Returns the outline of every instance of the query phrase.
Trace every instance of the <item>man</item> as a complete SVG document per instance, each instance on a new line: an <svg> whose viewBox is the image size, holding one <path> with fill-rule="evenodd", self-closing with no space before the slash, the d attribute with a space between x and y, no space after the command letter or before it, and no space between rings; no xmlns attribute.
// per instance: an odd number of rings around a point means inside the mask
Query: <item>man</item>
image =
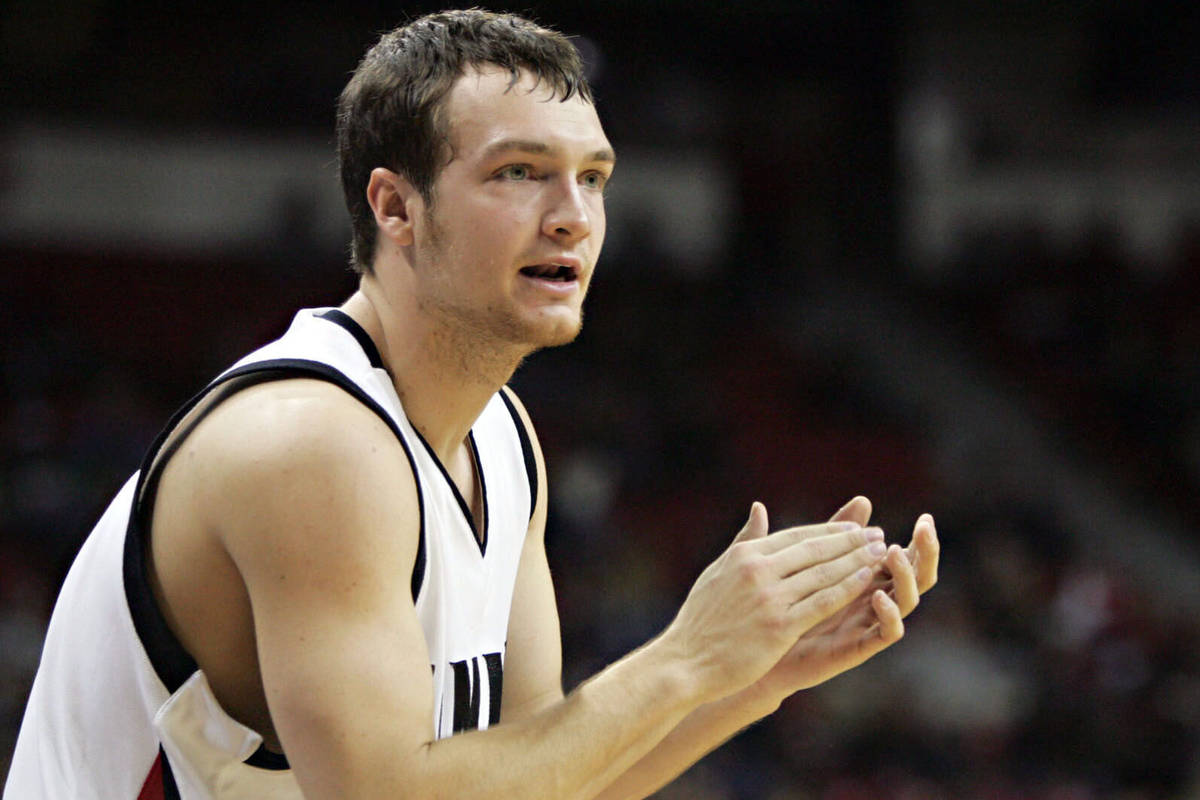
<svg viewBox="0 0 1200 800"><path fill-rule="evenodd" d="M885 546L864 498L853 499L830 523L768 533L766 510L758 503L727 551L703 572L671 625L659 636L563 697L558 622L543 540L547 501L545 470L529 418L505 383L528 353L572 340L581 325L581 307L604 237L603 191L615 163L574 50L564 38L521 19L475 10L428 16L384 36L361 63L339 103L339 148L361 288L339 308L302 311L284 337L238 362L175 417L90 536L63 587L14 758L5 798L68 797L432 798L645 796L792 693L856 665L901 638L902 619L936 578L938 546L931 518L921 517L908 550Z"/></svg>

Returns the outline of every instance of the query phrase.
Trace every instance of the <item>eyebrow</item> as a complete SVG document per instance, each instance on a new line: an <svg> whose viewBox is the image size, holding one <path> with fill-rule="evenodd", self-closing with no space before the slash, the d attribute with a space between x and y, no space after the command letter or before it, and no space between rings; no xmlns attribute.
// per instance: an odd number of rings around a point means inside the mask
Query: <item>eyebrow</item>
<svg viewBox="0 0 1200 800"><path fill-rule="evenodd" d="M484 151L484 157L489 158L504 152L516 151L534 155L541 155L554 156L560 154L561 149L557 147L538 140L514 139L509 138L498 141L486 147ZM592 162L601 162L616 163L616 156L612 148L602 148L586 155L583 161Z"/></svg>

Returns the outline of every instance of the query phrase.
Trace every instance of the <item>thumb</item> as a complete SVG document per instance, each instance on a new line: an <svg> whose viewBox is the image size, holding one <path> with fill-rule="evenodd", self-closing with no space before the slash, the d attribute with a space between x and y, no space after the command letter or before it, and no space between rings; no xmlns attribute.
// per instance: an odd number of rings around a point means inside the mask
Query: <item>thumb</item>
<svg viewBox="0 0 1200 800"><path fill-rule="evenodd" d="M768 521L767 510L761 502L755 501L751 507L748 519L735 538L734 542L754 540L765 537L768 532Z"/></svg>

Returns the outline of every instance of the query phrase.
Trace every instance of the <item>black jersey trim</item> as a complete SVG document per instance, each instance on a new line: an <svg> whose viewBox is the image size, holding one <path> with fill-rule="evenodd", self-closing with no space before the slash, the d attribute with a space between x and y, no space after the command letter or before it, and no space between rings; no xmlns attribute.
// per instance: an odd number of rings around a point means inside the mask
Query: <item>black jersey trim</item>
<svg viewBox="0 0 1200 800"><path fill-rule="evenodd" d="M181 800L181 796L176 782L173 773L168 756L160 744L161 775L162 793L163 800Z"/></svg>
<svg viewBox="0 0 1200 800"><path fill-rule="evenodd" d="M374 342L358 322L341 310L334 308L315 314L316 317L330 321L342 327L352 334L366 354L371 365L376 368L385 369L381 356Z"/></svg>
<svg viewBox="0 0 1200 800"><path fill-rule="evenodd" d="M481 534L469 506L462 495L457 485L452 479L435 451L418 429L413 425L413 430L437 467L447 485L450 489L459 506L465 520L474 538L480 549L482 555L486 555L487 537L486 527L487 523L486 502L486 495L483 495L485 513L483 522L485 527ZM483 467L476 455L476 469L479 479L482 494L484 485L483 472ZM468 431L468 440L474 450L473 432Z"/></svg>
<svg viewBox="0 0 1200 800"><path fill-rule="evenodd" d="M484 467L473 431L468 431L468 440L478 477L481 500L480 508L483 518L480 522L481 529L481 551L485 551L489 533L491 516L488 498L487 486Z"/></svg>
<svg viewBox="0 0 1200 800"><path fill-rule="evenodd" d="M518 434L530 490L530 519L532 519L538 498L539 484L536 463L530 434L525 423L521 417L509 395L509 390L505 388L499 392L512 418Z"/></svg>
<svg viewBox="0 0 1200 800"><path fill-rule="evenodd" d="M249 364L226 373L188 401L172 418L156 438L144 457L136 488L125 540L123 559L124 590L135 630L156 674L172 695L199 667L171 631L149 585L146 551L157 483L169 457L199 420L173 440L168 458L157 458L163 445L190 411L215 391L230 387L234 390L216 400L204 411L205 415L235 392L261 382L307 377L328 381L342 389L369 408L384 421L403 447L416 484L419 515L418 546L411 583L414 603L420 588L425 570L425 509L416 462L406 439L386 410L341 372L324 363L302 359L275 359Z"/></svg>
<svg viewBox="0 0 1200 800"><path fill-rule="evenodd" d="M260 745L243 763L249 766L272 771L283 771L291 768L285 755L268 750L264 743Z"/></svg>

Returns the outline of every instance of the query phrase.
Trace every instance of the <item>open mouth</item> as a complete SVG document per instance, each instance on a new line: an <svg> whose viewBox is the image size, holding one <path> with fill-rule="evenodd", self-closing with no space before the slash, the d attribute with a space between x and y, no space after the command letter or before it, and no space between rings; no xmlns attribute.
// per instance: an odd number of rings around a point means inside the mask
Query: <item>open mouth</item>
<svg viewBox="0 0 1200 800"><path fill-rule="evenodd" d="M556 264L543 264L524 267L520 270L521 274L532 278L560 282L569 282L577 279L577 271L575 267Z"/></svg>

